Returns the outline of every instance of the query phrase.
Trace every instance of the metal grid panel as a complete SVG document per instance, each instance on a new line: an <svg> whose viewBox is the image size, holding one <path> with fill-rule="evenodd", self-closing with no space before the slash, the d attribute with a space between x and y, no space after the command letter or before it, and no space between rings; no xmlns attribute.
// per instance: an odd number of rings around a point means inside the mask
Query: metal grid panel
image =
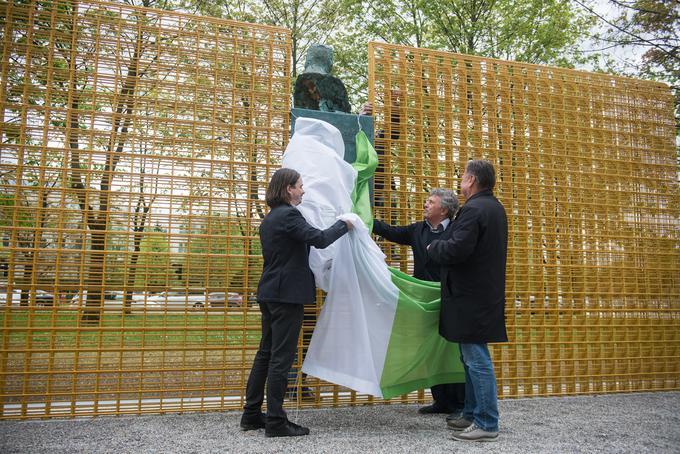
<svg viewBox="0 0 680 454"><path fill-rule="evenodd" d="M285 30L106 3L61 1L24 4L0 3L3 48L0 87L0 197L0 269L2 336L0 351L0 419L230 409L241 407L243 387L259 337L259 315L251 305L261 266L257 228L264 213L263 193L271 172L278 167L289 131L290 34ZM495 347L503 396L641 389L672 389L677 386L678 202L672 155L669 97L664 88L643 82L396 48L372 47L371 75L379 125L388 133L380 144L389 151L383 160L389 171L376 178L391 183L376 193L383 204L377 215L403 222L418 217L423 188L455 185L467 156L499 157L501 198L512 213L513 229L508 312L514 344ZM307 378L323 395L301 405L330 406L375 400ZM405 93L399 125L385 121L392 109L377 99L393 87ZM389 259L408 268L408 251L393 248ZM558 93L555 78L531 79L533 73L565 76ZM402 402L423 400L423 391L397 399ZM546 105L538 95L545 85L552 90ZM619 228L615 235L607 234L611 221ZM613 99L613 112L600 109ZM457 61L470 63L462 74ZM615 155L607 143L620 143ZM304 329L310 333L313 323L306 319Z"/></svg>
<svg viewBox="0 0 680 454"><path fill-rule="evenodd" d="M0 417L43 417L239 408L244 384L259 337L258 310L249 308L261 269L257 228L264 211L264 192L271 173L278 168L289 130L290 34L287 30L92 1L33 2L28 4L0 3L0 25L2 36L0 186L1 288Z"/></svg>
<svg viewBox="0 0 680 454"><path fill-rule="evenodd" d="M376 148L384 150L384 171L375 177L380 187L375 196L385 203L376 209L376 216L403 224L422 217L421 206L431 187L457 188L468 159L490 159L497 171L497 193L509 216L509 252L507 272L506 314L510 343L492 346L501 397L532 396L680 389L680 204L672 97L668 86L653 82L376 43L369 46L369 95L376 112L376 130L385 131ZM408 249L384 244L390 262L406 271L412 268Z"/></svg>

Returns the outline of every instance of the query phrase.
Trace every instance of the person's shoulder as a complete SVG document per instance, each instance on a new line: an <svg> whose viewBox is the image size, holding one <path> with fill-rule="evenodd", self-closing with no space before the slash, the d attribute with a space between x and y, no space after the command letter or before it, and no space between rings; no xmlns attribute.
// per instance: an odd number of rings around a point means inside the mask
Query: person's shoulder
<svg viewBox="0 0 680 454"><path fill-rule="evenodd" d="M456 221L459 222L465 219L470 217L477 216L482 209L483 211L484 202L478 198L473 198L475 199L468 200L460 209L456 217Z"/></svg>
<svg viewBox="0 0 680 454"><path fill-rule="evenodd" d="M287 218L291 216L295 216L295 215L300 213L296 208L290 205L286 204L282 204L276 206L271 209L268 216L272 218Z"/></svg>

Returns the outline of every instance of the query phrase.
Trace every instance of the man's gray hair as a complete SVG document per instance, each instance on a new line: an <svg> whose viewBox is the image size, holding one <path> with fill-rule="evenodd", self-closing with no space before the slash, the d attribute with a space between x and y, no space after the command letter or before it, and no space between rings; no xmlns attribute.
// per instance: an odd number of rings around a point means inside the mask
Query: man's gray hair
<svg viewBox="0 0 680 454"><path fill-rule="evenodd" d="M466 172L474 176L481 190L493 190L496 182L495 171L493 166L488 160L469 160L466 166Z"/></svg>
<svg viewBox="0 0 680 454"><path fill-rule="evenodd" d="M440 198L440 203L442 207L447 209L447 217L452 220L459 207L459 203L458 199L453 191L447 189L437 188L430 191L430 196L436 196Z"/></svg>

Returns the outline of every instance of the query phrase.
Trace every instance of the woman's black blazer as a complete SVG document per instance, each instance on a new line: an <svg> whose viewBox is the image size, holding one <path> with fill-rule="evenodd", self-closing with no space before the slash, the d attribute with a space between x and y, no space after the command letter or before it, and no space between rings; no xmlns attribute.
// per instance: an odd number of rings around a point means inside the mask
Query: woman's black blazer
<svg viewBox="0 0 680 454"><path fill-rule="evenodd" d="M257 296L258 302L272 302L302 304L311 304L315 302L315 286L313 274L309 267L309 255L310 245L323 250L348 231L345 222L339 221L326 230L319 230L308 224L298 209L285 203L274 208L265 216L259 229L264 261L262 275L259 283Z"/></svg>

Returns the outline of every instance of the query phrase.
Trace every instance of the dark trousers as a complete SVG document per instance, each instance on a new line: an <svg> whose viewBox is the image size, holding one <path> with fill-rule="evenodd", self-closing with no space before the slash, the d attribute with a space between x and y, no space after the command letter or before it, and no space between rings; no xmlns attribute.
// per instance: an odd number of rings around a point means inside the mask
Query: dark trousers
<svg viewBox="0 0 680 454"><path fill-rule="evenodd" d="M461 411L465 405L465 383L453 383L449 384L444 384L436 385L431 388L431 392L434 400L433 406L434 405L450 413L455 413Z"/></svg>
<svg viewBox="0 0 680 454"><path fill-rule="evenodd" d="M282 425L288 420L283 407L283 403L288 381L288 374L295 357L298 339L303 320L304 306L300 304L274 303L267 303L259 302L262 319L262 334L259 348L254 360L246 388L246 402L244 406L244 418L255 418L259 415L263 402L266 383L267 407L266 424L269 429Z"/></svg>
<svg viewBox="0 0 680 454"><path fill-rule="evenodd" d="M316 307L313 305L306 305L303 318L302 335L303 344L302 345L302 361L306 357L306 353L317 321ZM304 384L303 382L306 377L306 374L299 371L297 365L295 365L290 369L289 376L289 387L294 389L292 394L296 395L298 385L304 388ZM293 364L297 364L297 348ZM300 375L300 379L298 381L298 375Z"/></svg>

